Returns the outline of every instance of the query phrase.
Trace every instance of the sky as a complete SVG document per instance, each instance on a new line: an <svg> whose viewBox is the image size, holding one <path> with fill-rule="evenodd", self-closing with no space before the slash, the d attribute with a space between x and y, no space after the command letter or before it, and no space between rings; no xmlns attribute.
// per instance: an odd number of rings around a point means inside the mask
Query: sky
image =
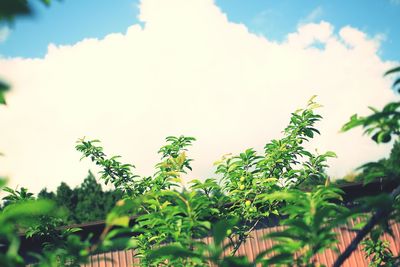
<svg viewBox="0 0 400 267"><path fill-rule="evenodd" d="M324 106L320 111L325 119L317 126L323 133L308 146L321 152L332 150L338 153L338 158L329 162L331 167L328 171L333 177L339 177L351 171L363 162L383 157L390 151L390 145L376 145L358 130L348 133L339 133L340 128L353 113L366 113L369 105L380 107L399 97L390 90L390 79L381 76L387 69L397 64L400 57L400 30L399 26L400 0L365 1L304 1L174 0L113 1L109 0L65 1L55 2L48 8L36 5L36 17L19 19L14 25L0 27L0 76L12 84L13 90L7 95L8 105L0 108L1 134L0 149L6 155L0 159L0 174L9 176L11 186L25 186L36 192L45 187L53 190L62 180L73 186L81 182L89 169L96 170L88 161L79 161L80 155L74 150L75 140L84 136L102 140L107 153L121 155L124 161L136 164L138 174L150 175L158 158L157 151L167 135L191 135L198 139L188 154L194 159L194 171L187 176L187 180L211 177L213 168L212 163L227 153L237 153L249 147L262 151L264 145L273 138L279 138L293 111L304 106L311 96L318 95L318 101Z"/></svg>
<svg viewBox="0 0 400 267"><path fill-rule="evenodd" d="M298 25L311 22L327 21L339 28L350 25L367 33L371 36L379 36L385 40L381 44L380 56L385 59L397 60L400 56L400 52L398 48L400 44L400 27L394 26L399 23L400 5L400 0L357 0L349 1L345 0L327 1L316 0L302 1L278 0L252 0L248 1L236 0L217 0L216 4L227 16L231 22L244 24L250 32L263 35L270 40L283 41L288 33L296 31ZM2 55L17 57L42 57L46 54L47 46L51 43L58 45L73 44L87 38L104 38L107 34L118 32L123 34L130 25L140 23L138 17L140 0L86 0L82 1L74 0L64 0L62 1L53 1L53 5L48 8L38 3L40 1L31 1L34 5L37 15L33 18L18 20L11 29L3 27L0 33L0 50ZM4 35L8 35L7 42L3 41Z"/></svg>

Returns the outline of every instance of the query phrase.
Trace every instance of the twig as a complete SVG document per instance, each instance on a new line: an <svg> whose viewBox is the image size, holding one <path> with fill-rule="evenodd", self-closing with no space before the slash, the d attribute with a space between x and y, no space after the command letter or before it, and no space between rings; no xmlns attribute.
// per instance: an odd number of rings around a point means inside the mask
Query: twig
<svg viewBox="0 0 400 267"><path fill-rule="evenodd" d="M232 256L234 256L241 245L247 238L257 225L259 223L260 219L256 219L258 220L252 225L252 227L240 236L237 243L235 244L233 249L230 254Z"/></svg>

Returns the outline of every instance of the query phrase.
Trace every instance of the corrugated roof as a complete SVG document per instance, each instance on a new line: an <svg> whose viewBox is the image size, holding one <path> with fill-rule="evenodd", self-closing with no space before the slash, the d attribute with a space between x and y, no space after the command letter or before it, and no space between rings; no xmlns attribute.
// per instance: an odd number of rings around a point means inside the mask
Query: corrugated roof
<svg viewBox="0 0 400 267"><path fill-rule="evenodd" d="M261 228L257 229L252 232L251 237L238 251L238 255L247 255L250 259L254 259L257 254L264 251L272 246L272 241L261 238L272 231L280 230L282 226L274 226L273 222L269 227ZM135 263L139 263L138 259L133 259L134 250L128 250L126 251L115 251L91 256L90 263L83 265L89 267L93 266L97 267L104 266L111 267L122 266L131 266ZM340 187L345 193L345 199L350 202L355 198L368 195L375 195L381 192L391 192L397 184L391 183L382 183L382 181L375 181L367 186L360 183L355 183L340 185ZM82 224L72 225L61 227L64 228L78 227L83 229L76 234L86 237L89 233L93 235L96 241L105 226L105 221L97 221ZM396 255L400 256L400 224L393 225L394 239L392 237L385 235L384 239L390 242L392 252ZM338 234L338 242L337 246L340 251L344 251L356 234L343 229L337 229ZM30 239L22 238L21 247L21 254L27 259L26 252L28 251L40 250L43 240ZM368 266L367 262L364 258L363 252L358 248L346 262L343 266ZM337 256L333 251L328 251L316 257L319 263L331 266ZM202 239L207 243L213 242L210 237ZM131 216L131 224L134 224L136 216ZM354 226L354 222L350 222L348 226ZM225 254L229 254L228 250Z"/></svg>
<svg viewBox="0 0 400 267"><path fill-rule="evenodd" d="M126 250L124 251L115 251L91 256L89 264L82 265L86 267L125 267L139 263L139 260L133 258L134 250ZM245 243L241 247L238 251L238 255L246 255L251 261L255 258L257 254L269 248L273 245L271 240L264 240L263 236L273 231L281 230L283 226L274 226L276 227L263 228L255 230L251 233L250 239ZM390 248L394 255L396 256L400 255L400 223L393 223L392 226L394 238L386 234L382 238L390 243ZM368 267L368 261L364 258L364 254L359 246L356 251L348 258L342 266L349 267ZM350 244L351 240L355 237L356 233L343 228L337 229L336 230L338 234L338 241L337 248L342 252ZM327 266L332 266L338 255L333 250L326 250L325 252L316 256L316 261ZM207 243L211 243L213 238L207 237L202 240ZM348 225L350 229L354 226L355 222L351 221Z"/></svg>

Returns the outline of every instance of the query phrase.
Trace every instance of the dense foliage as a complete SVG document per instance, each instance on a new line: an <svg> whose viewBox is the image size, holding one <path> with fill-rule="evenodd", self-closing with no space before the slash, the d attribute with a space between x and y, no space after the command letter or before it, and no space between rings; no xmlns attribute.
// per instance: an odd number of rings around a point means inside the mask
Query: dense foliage
<svg viewBox="0 0 400 267"><path fill-rule="evenodd" d="M97 182L93 174L90 171L88 175L84 180L81 185L73 189L72 189L65 183L61 183L57 188L55 192L48 192L47 189L43 189L39 192L38 197L40 199L47 199L55 201L59 207L64 207L67 211L68 217L64 224L76 224L101 220L104 220L108 212L114 207L116 202L122 197L122 193L117 190L104 191L100 183Z"/></svg>
<svg viewBox="0 0 400 267"><path fill-rule="evenodd" d="M88 175L84 180L81 185L75 188L71 189L67 184L63 182L57 187L55 192L50 192L45 188L40 191L37 196L38 199L44 199L54 201L58 208L66 210L66 217L62 223L64 225L80 224L81 223L103 220L115 205L116 202L122 197L122 193L117 190L104 191L100 183L97 182L93 174L90 171ZM3 198L3 208L17 200L25 199L26 200L30 199L31 200L35 199L34 194L30 193L27 188L13 189L6 187L3 190L9 194Z"/></svg>
<svg viewBox="0 0 400 267"><path fill-rule="evenodd" d="M209 179L203 182L195 180L190 188L181 188L179 184L182 174L191 169L190 160L187 156L187 148L195 139L191 137L167 137L167 144L160 149L161 162L156 165L157 170L152 177L141 177L133 173L133 165L120 163L117 156L107 157L98 141L80 140L76 148L102 168L102 178L107 182L112 182L118 188L125 192L125 199L141 199L140 205L135 207L138 225L134 231L137 235L136 240L144 266L157 265L158 261L149 259L148 254L152 248L166 242L178 244L182 247L194 247L193 241L207 234L210 229L210 222L235 218L241 218L228 237L233 241L232 256L263 218L273 215L280 216L279 208L283 206L285 201L281 199L265 199L275 192L280 192L297 187L307 180L323 181L327 179L324 170L327 158L336 156L332 151L319 155L314 154L304 148L303 144L313 138L315 133L319 133L314 124L322 117L313 111L320 106L311 99L304 110L294 112L282 139L272 141L265 145L264 153L260 155L253 149L248 149L236 156L225 156L216 163L216 175L222 175L221 180ZM189 265L186 259L178 264Z"/></svg>

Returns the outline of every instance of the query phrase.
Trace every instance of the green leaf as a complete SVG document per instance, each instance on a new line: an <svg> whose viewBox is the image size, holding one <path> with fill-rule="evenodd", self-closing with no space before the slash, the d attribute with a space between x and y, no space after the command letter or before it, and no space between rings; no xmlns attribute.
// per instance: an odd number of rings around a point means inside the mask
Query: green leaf
<svg viewBox="0 0 400 267"><path fill-rule="evenodd" d="M390 141L391 139L391 133L386 131L382 131L378 133L377 142L380 143L386 143Z"/></svg>
<svg viewBox="0 0 400 267"><path fill-rule="evenodd" d="M0 177L0 191L6 184L6 179L2 177Z"/></svg>
<svg viewBox="0 0 400 267"><path fill-rule="evenodd" d="M346 123L346 124L342 126L341 131L341 132L345 132L353 128L357 127L361 125L363 125L364 121L363 118L360 118L356 115L358 114L355 114L351 116L350 121Z"/></svg>
<svg viewBox="0 0 400 267"><path fill-rule="evenodd" d="M393 73L400 72L400 66L393 68L389 70L384 73L384 76L386 76Z"/></svg>
<svg viewBox="0 0 400 267"><path fill-rule="evenodd" d="M327 157L330 157L337 158L337 156L335 152L331 151L327 151L327 153L326 151L324 155Z"/></svg>
<svg viewBox="0 0 400 267"><path fill-rule="evenodd" d="M239 219L233 218L235 219L226 220L222 220L216 223L214 227L213 226L213 231L214 243L218 246L222 243L224 239L227 235L227 231L231 229L237 224L238 220Z"/></svg>
<svg viewBox="0 0 400 267"><path fill-rule="evenodd" d="M281 192L277 191L270 194L266 194L263 199L266 200L275 201L273 200L278 200L293 201L297 199L297 195L293 192L297 192L296 191L290 192Z"/></svg>
<svg viewBox="0 0 400 267"><path fill-rule="evenodd" d="M211 223L208 221L198 221L197 223L207 229L211 229Z"/></svg>
<svg viewBox="0 0 400 267"><path fill-rule="evenodd" d="M10 86L6 83L5 82L0 80L0 104L1 104L5 105L6 103L5 96L5 92L7 92L10 88Z"/></svg>
<svg viewBox="0 0 400 267"><path fill-rule="evenodd" d="M127 227L129 226L129 222L130 220L129 216L117 216L113 213L109 213L106 220L106 224L112 226L116 226Z"/></svg>
<svg viewBox="0 0 400 267"><path fill-rule="evenodd" d="M0 92L0 104L5 105L6 105L6 102L5 97L3 92Z"/></svg>
<svg viewBox="0 0 400 267"><path fill-rule="evenodd" d="M44 215L47 215L55 211L56 206L53 201L45 200L28 200L21 202L17 203L7 206L3 211L0 217L0 222L5 221L9 221L22 220L27 217L32 217Z"/></svg>

